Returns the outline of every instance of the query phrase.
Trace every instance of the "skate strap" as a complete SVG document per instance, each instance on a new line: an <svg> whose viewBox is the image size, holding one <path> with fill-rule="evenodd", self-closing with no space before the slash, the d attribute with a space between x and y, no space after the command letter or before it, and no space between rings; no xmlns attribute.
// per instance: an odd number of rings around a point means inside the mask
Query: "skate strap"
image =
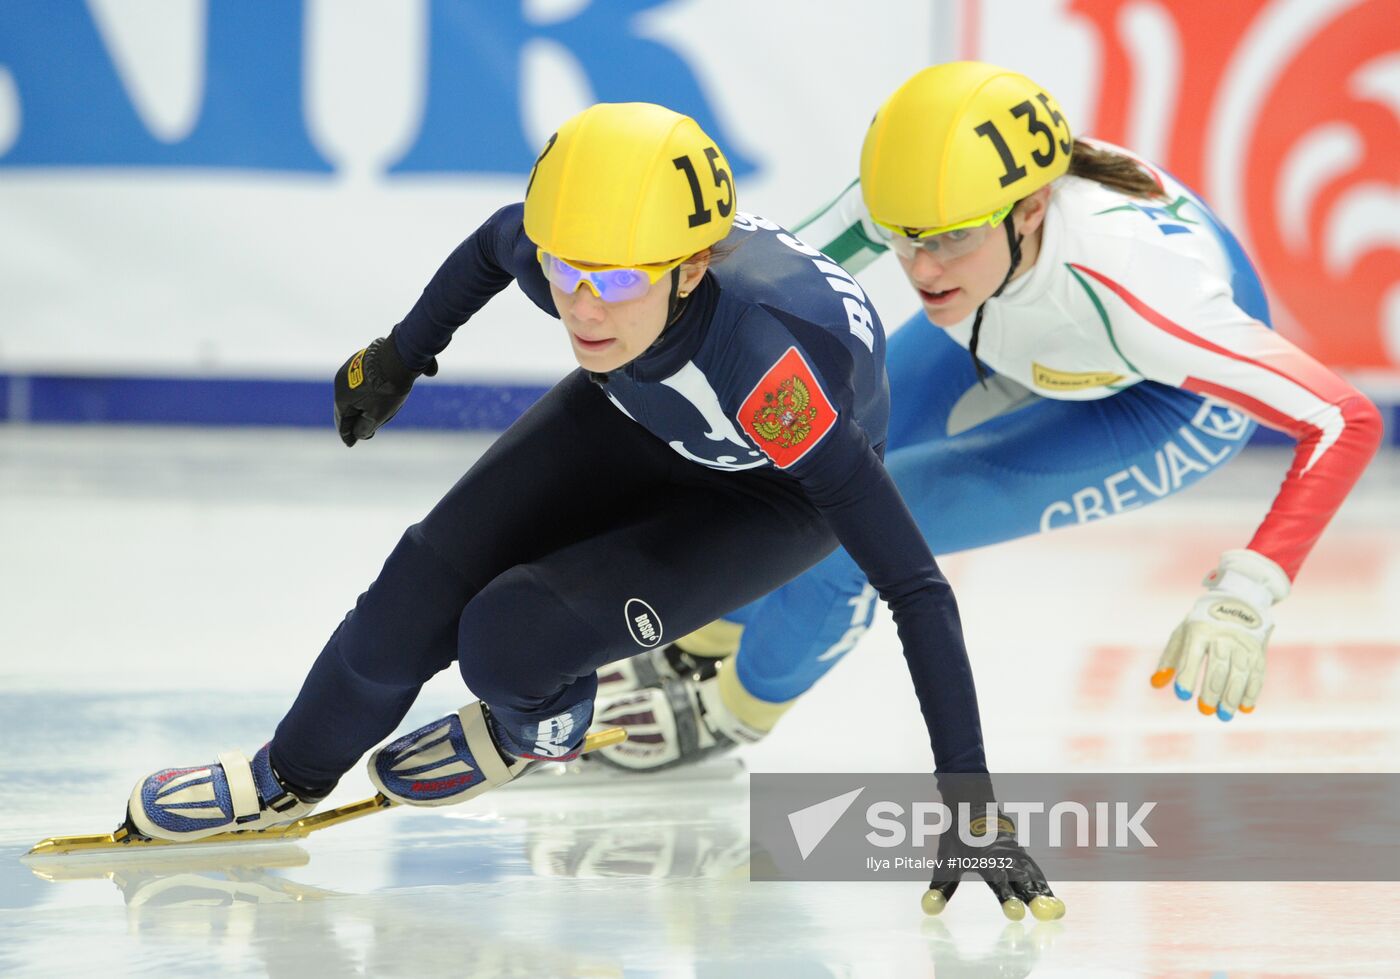
<svg viewBox="0 0 1400 979"><path fill-rule="evenodd" d="M463 706L458 712L466 745L478 770L485 776L488 785L501 785L511 780L515 773L502 760L494 740L490 735L486 717L480 701Z"/></svg>
<svg viewBox="0 0 1400 979"><path fill-rule="evenodd" d="M240 752L219 753L217 760L224 772L230 793L235 820L258 814L261 807L249 760Z"/></svg>

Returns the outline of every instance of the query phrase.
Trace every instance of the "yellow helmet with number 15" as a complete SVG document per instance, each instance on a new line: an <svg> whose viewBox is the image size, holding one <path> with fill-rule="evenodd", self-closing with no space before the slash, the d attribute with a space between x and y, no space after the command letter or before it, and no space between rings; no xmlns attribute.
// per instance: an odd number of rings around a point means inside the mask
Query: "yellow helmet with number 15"
<svg viewBox="0 0 1400 979"><path fill-rule="evenodd" d="M888 229L913 238L985 224L998 224L1011 205L1068 171L1073 140L1070 128L1054 99L1024 75L981 62L954 62L926 68L907 80L878 110L868 130L862 150L860 175L864 201L874 221Z"/></svg>
<svg viewBox="0 0 1400 979"><path fill-rule="evenodd" d="M725 156L692 118L651 103L603 103L592 106L567 121L547 142L532 171L525 196L524 227L527 236L544 252L565 260L612 268L655 266L676 262L721 241L732 228L736 201L734 185Z"/></svg>

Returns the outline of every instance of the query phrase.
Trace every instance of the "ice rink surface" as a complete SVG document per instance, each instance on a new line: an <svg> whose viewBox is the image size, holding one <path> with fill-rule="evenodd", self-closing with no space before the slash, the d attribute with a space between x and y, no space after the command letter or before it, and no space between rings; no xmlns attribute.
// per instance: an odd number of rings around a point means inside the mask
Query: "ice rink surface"
<svg viewBox="0 0 1400 979"><path fill-rule="evenodd" d="M1006 923L987 889L968 879L941 920L922 917L917 883L811 884L749 882L747 788L744 777L583 785L540 775L455 809L388 812L287 845L154 856L88 857L29 867L18 858L41 836L111 830L137 777L158 768L207 762L221 749L253 750L267 738L323 641L398 539L484 448L483 437L393 432L347 452L330 431L296 432L0 427L0 975L344 975L822 977L1400 976L1400 884L1060 884L1069 914L1058 924ZM1277 615L1267 683L1257 714L1223 725L1147 685L1161 644L1194 600L1219 550L1246 543L1288 464L1290 451L1253 450L1196 489L1136 514L941 560L960 597L993 771L1397 771L1400 741L1400 458L1380 457L1326 535ZM743 758L751 771L924 771L932 762L891 624L882 617L872 635ZM469 699L453 673L428 686L402 730L424 723ZM372 794L362 770L345 777L333 803Z"/></svg>

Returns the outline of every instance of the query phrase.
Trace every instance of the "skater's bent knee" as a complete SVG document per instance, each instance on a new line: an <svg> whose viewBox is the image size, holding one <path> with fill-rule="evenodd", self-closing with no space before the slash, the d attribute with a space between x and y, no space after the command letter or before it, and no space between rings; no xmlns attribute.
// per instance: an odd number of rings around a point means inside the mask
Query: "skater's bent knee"
<svg viewBox="0 0 1400 979"><path fill-rule="evenodd" d="M459 624L458 649L461 674L470 689L488 703L533 699L546 700L577 678L587 675L608 658L598 635L544 578L529 565L520 565L501 574L472 599L463 612Z"/></svg>

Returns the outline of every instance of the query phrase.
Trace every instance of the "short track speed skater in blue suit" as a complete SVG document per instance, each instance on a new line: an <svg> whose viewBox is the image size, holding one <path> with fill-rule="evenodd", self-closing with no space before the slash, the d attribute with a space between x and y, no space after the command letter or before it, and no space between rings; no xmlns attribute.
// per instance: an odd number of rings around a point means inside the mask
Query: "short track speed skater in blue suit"
<svg viewBox="0 0 1400 979"><path fill-rule="evenodd" d="M299 694L269 742L250 759L235 752L206 765L158 771L139 782L129 801L129 822L142 836L189 842L232 829L261 829L305 814L369 751L369 778L387 799L413 805L454 804L514 778L533 761L574 758L592 719L599 667L658 648L773 590L842 546L893 612L940 773L986 776L976 698L954 598L882 462L889 413L883 326L858 285L837 263L770 221L738 210L734 181L721 151L692 120L656 105L596 105L570 120L543 146L522 203L503 207L454 250L403 322L348 360L336 377L337 426L347 446L370 437L390 419L460 326L511 283L563 325L579 366L509 429L401 541L318 656ZM454 665L479 701L384 746L428 679ZM988 877L1005 906L1063 912L1036 867L1007 833L994 841L1019 872ZM990 781L974 777L968 802L991 802Z"/></svg>

